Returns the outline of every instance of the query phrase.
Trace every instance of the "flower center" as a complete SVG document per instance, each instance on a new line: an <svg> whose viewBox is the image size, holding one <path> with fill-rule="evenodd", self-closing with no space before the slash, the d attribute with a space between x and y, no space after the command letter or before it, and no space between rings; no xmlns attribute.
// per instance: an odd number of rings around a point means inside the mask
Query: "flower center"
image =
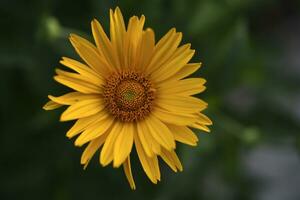
<svg viewBox="0 0 300 200"><path fill-rule="evenodd" d="M117 118L125 122L130 122L140 120L145 118L151 111L152 104L154 97L154 90L151 83L146 77L139 73L131 71L124 71L126 72L112 74L106 81L106 83L104 86L104 98L106 102L108 111Z"/></svg>
<svg viewBox="0 0 300 200"><path fill-rule="evenodd" d="M135 110L142 106L145 99L145 88L139 83L133 80L124 80L117 86L115 94L115 99L118 106L124 110Z"/></svg>

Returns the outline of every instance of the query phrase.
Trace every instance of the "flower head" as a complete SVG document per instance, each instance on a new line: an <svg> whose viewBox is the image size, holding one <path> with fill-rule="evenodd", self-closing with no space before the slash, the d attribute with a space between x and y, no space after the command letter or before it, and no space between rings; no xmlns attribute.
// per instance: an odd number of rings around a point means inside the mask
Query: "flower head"
<svg viewBox="0 0 300 200"><path fill-rule="evenodd" d="M185 78L200 68L201 63L188 63L195 53L190 44L186 44L179 46L183 35L173 28L156 43L154 31L150 28L144 29L145 16L131 17L126 29L120 9L116 7L115 11L110 10L110 37L109 39L97 19L91 22L92 32L96 45L75 34L70 34L70 41L83 62L76 61L70 58L63 57L60 63L71 70L67 71L58 68L53 79L75 91L56 97L49 94L50 101L44 106L44 110L51 110L65 105L69 107L61 115L61 121L77 120L67 134L69 138L76 136L75 145L80 146L87 144L81 158L81 163L86 167L95 153L100 150L100 163L105 166L111 163L117 168L122 165L126 176L132 189L136 189L131 170L130 154L134 147L144 170L151 181L156 184L160 179L160 173L158 157L162 158L175 172L182 171L182 165L175 152L177 142L195 146L198 140L191 128L199 129L209 133L208 125L212 124L209 118L201 113L207 106L205 102L193 96L205 90L205 78Z"/></svg>

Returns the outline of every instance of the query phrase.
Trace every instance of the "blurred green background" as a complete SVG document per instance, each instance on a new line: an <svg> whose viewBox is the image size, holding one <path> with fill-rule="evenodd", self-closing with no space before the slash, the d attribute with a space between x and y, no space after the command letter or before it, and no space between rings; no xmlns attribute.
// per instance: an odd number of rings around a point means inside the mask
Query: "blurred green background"
<svg viewBox="0 0 300 200"><path fill-rule="evenodd" d="M299 157L300 141L300 2L296 0L138 0L87 0L83 1L65 0L0 0L0 7L0 126L0 200L39 199L70 200L77 199L149 199L160 200L198 199L211 200L300 200L300 161ZM173 27L184 33L184 42L191 42L193 47L197 52L192 61L202 61L204 65L196 74L207 79L207 90L199 96L209 102L209 107L205 113L214 121L211 134L199 133L200 141L199 146L195 148L178 144L178 153L184 165L184 172L175 174L161 162L162 180L158 185L152 185L143 172L138 160L133 158L133 171L137 186L137 191L131 191L121 169L116 170L111 167L102 168L95 157L85 172L79 162L83 149L73 147L73 142L65 138L65 133L72 123L59 123L60 111L46 112L42 109L49 93L59 95L68 90L56 83L52 78L61 56L68 56L77 58L67 38L70 32L74 32L86 37L90 36L90 22L94 17L100 20L107 31L109 23L109 8L120 6L126 20L133 15L146 14L146 27L151 27L155 30L157 39Z"/></svg>

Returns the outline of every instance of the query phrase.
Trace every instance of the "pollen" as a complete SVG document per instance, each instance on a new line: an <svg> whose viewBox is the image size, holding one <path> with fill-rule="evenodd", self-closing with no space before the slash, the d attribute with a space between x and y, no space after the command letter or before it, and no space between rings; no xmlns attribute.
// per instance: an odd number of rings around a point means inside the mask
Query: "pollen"
<svg viewBox="0 0 300 200"><path fill-rule="evenodd" d="M124 71L120 73L114 73L107 79L105 84L103 93L107 108L110 113L118 119L124 122L128 122L137 121L145 118L151 111L154 98L154 90L153 86L149 80L143 74L132 71Z"/></svg>

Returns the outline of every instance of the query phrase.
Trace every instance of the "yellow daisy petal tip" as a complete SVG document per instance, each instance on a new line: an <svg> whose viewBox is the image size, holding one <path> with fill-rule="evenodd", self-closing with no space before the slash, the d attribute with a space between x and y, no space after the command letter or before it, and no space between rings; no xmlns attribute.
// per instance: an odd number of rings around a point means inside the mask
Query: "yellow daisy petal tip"
<svg viewBox="0 0 300 200"><path fill-rule="evenodd" d="M107 167L105 166L109 165L109 162L103 161L100 160L100 165L101 163L102 167Z"/></svg>
<svg viewBox="0 0 300 200"><path fill-rule="evenodd" d="M153 29L148 27L148 29L147 27L145 31L153 32L154 34L154 30Z"/></svg>
<svg viewBox="0 0 300 200"><path fill-rule="evenodd" d="M104 157L102 151L104 150L102 149L99 159L99 163L104 167L105 167L110 164L111 160L109 160L109 159Z"/></svg>
<svg viewBox="0 0 300 200"><path fill-rule="evenodd" d="M69 120L67 119L66 119L64 115L61 115L59 121L64 122Z"/></svg>
<svg viewBox="0 0 300 200"><path fill-rule="evenodd" d="M55 68L55 73L58 75L62 72L64 71L58 68Z"/></svg>
<svg viewBox="0 0 300 200"><path fill-rule="evenodd" d="M49 110L53 110L62 106L62 105L55 102L51 100L47 102L42 108L47 111Z"/></svg>
<svg viewBox="0 0 300 200"><path fill-rule="evenodd" d="M183 167L179 167L178 169L181 173L183 171Z"/></svg>
<svg viewBox="0 0 300 200"><path fill-rule="evenodd" d="M80 36L76 35L78 34L71 33L70 35L69 33L69 40L73 46L77 46L79 44L78 41L79 39L80 41Z"/></svg>
<svg viewBox="0 0 300 200"><path fill-rule="evenodd" d="M60 121L76 121L70 130L66 133L66 137L70 138L78 136L73 145L80 147L88 143L82 155L80 162L85 170L97 150L101 149L99 160L100 165L104 167L112 163L113 168L119 168L122 164L130 189L135 191L136 187L131 170L130 158L132 147L136 148L139 160L145 173L153 184L157 184L161 179L161 173L159 167L159 157L175 172L183 171L183 167L175 151L177 145L181 143L192 146L197 146L199 141L192 128L198 129L205 132L210 132L209 126L213 124L211 120L201 112L207 108L208 104L194 96L206 90L204 78L187 78L201 67L202 63L189 63L195 53L195 49L191 49L191 43L181 44L183 33L177 31L175 27L171 28L162 38L156 41L154 30L150 28L144 28L145 16L132 16L126 26L119 6L113 9L109 9L110 25L110 37L105 33L99 21L95 18L91 21L91 27L94 39L93 43L73 33L69 35L69 39L75 50L81 58L81 62L62 56L59 63L71 70L71 72L55 68L56 73L53 77L55 81L70 88L75 91L58 97L48 94L49 101L43 106L43 110L52 110L67 104L67 108L60 116Z"/></svg>
<svg viewBox="0 0 300 200"><path fill-rule="evenodd" d="M70 36L68 37L71 42L74 42L74 37L75 39L76 35L72 33L68 35Z"/></svg>
<svg viewBox="0 0 300 200"><path fill-rule="evenodd" d="M205 116L205 124L203 125L213 125L213 123L211 119L204 115L201 116Z"/></svg>
<svg viewBox="0 0 300 200"><path fill-rule="evenodd" d="M81 147L83 144L77 140L76 139L74 145L78 147Z"/></svg>
<svg viewBox="0 0 300 200"><path fill-rule="evenodd" d="M178 36L180 39L179 38L180 42L183 36L183 33L181 32L177 32ZM187 44L190 45L190 43Z"/></svg>
<svg viewBox="0 0 300 200"><path fill-rule="evenodd" d="M91 22L92 26L97 23L99 23L97 19L95 18L93 18Z"/></svg>
<svg viewBox="0 0 300 200"><path fill-rule="evenodd" d="M74 38L78 38L79 36L78 35L74 33L70 33L69 36L69 37Z"/></svg>
<svg viewBox="0 0 300 200"><path fill-rule="evenodd" d="M119 7L120 6L116 6L115 11L116 13L116 11L121 12L121 11Z"/></svg>
<svg viewBox="0 0 300 200"><path fill-rule="evenodd" d="M123 163L117 162L113 162L113 168L119 168L122 164Z"/></svg>
<svg viewBox="0 0 300 200"><path fill-rule="evenodd" d="M145 16L142 14L140 18L141 21L145 21Z"/></svg>

